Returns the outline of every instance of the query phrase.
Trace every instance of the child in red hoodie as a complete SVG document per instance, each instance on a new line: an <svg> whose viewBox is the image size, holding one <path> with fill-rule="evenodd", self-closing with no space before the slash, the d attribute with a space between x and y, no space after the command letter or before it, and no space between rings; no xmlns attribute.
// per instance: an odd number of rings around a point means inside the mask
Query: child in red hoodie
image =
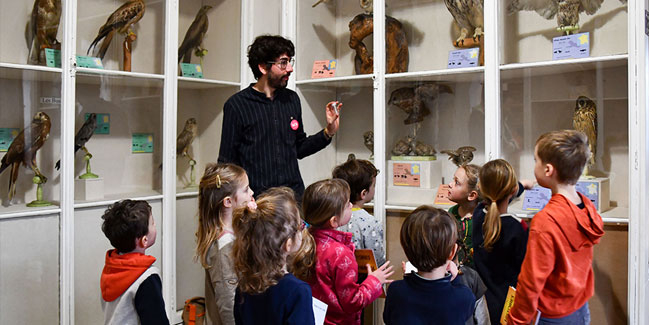
<svg viewBox="0 0 650 325"><path fill-rule="evenodd" d="M553 195L547 205L532 219L526 253L518 279L515 301L508 317L508 324L528 324L540 310L539 324L554 323L589 324L590 316L587 300L594 294L594 275L592 267L593 248L604 234L602 219L589 199L576 191L575 185L578 180L589 157L589 150L586 137L583 133L572 130L550 132L542 135L537 141L535 149L535 176L539 185L551 189Z"/></svg>
<svg viewBox="0 0 650 325"><path fill-rule="evenodd" d="M112 205L106 210L103 216L102 230L115 249L107 250L104 269L101 276L100 285L102 296L102 306L105 316L104 324L169 324L162 295L162 287L159 268L151 265L156 261L155 257L145 254L145 250L154 244L157 232L149 204L145 201L123 200Z"/></svg>

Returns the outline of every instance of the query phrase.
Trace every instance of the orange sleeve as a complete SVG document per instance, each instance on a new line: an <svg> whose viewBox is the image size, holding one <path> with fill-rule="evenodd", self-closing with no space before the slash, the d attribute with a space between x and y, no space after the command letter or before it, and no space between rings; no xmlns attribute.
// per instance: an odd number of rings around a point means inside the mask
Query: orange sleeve
<svg viewBox="0 0 650 325"><path fill-rule="evenodd" d="M539 298L548 277L553 270L555 262L555 248L550 234L545 232L538 231L536 227L531 226L526 253L518 279L514 304L508 316L508 324L529 324L535 315L537 310Z"/></svg>

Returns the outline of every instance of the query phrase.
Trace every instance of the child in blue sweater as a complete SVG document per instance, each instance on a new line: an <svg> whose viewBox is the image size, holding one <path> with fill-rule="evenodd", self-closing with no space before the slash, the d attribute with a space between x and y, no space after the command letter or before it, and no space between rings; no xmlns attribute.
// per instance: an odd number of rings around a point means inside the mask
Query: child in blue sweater
<svg viewBox="0 0 650 325"><path fill-rule="evenodd" d="M408 260L419 270L406 275L403 280L393 282L388 289L383 317L385 324L463 324L473 316L475 298L470 289L462 285L456 285L451 282L458 272L456 265L452 260L458 250L456 221L447 213L443 210L424 205L419 207L407 217L401 228L400 241Z"/></svg>

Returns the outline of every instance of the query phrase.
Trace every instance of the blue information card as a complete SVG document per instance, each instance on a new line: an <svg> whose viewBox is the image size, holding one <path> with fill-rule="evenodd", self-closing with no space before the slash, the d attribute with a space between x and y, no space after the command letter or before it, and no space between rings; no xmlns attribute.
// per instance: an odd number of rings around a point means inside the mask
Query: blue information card
<svg viewBox="0 0 650 325"><path fill-rule="evenodd" d="M553 60L570 59L584 58L589 57L590 53L589 47L590 43L589 38L589 32L583 33L557 37L553 38Z"/></svg>
<svg viewBox="0 0 650 325"><path fill-rule="evenodd" d="M589 199L594 205L597 210L600 208L598 205L599 183L596 181L583 180L579 180L576 185L576 190L581 193Z"/></svg>
<svg viewBox="0 0 650 325"><path fill-rule="evenodd" d="M132 153L153 153L153 134L145 133L134 133L132 136Z"/></svg>
<svg viewBox="0 0 650 325"><path fill-rule="evenodd" d="M461 68L470 67L478 67L479 52L479 48L469 48L471 49L454 50L449 52L448 63L447 69Z"/></svg>
<svg viewBox="0 0 650 325"><path fill-rule="evenodd" d="M0 128L0 152L6 152L12 142L20 132L20 129L16 128Z"/></svg>
<svg viewBox="0 0 650 325"><path fill-rule="evenodd" d="M46 66L51 67L55 67L60 68L61 66L61 52L58 50L47 48L45 49L46 61Z"/></svg>
<svg viewBox="0 0 650 325"><path fill-rule="evenodd" d="M539 211L547 204L551 197L552 193L550 189L535 185L532 189L524 191L523 205L523 209L529 211Z"/></svg>
<svg viewBox="0 0 650 325"><path fill-rule="evenodd" d="M96 57L83 56L77 55L76 58L78 67L87 68L103 69L103 65L101 59Z"/></svg>
<svg viewBox="0 0 650 325"><path fill-rule="evenodd" d="M203 74L201 65L195 64L185 63L181 63L180 66L181 66L181 70L182 76L186 77L199 78L203 78Z"/></svg>

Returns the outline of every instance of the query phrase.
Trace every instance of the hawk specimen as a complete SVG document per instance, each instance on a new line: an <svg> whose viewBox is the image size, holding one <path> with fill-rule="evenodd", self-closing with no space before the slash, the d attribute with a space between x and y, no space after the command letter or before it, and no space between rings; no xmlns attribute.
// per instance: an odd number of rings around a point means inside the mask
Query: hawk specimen
<svg viewBox="0 0 650 325"><path fill-rule="evenodd" d="M192 51L194 48L198 52L202 51L201 46L205 35L208 29L209 23L207 13L212 7L208 5L203 5L200 9L187 31L183 40L178 50L178 61L183 60L183 63L190 63L191 59Z"/></svg>
<svg viewBox="0 0 650 325"><path fill-rule="evenodd" d="M111 14L104 25L100 27L98 34L89 47L87 54L88 55L98 42L103 39L102 43L98 52L98 58L103 59L108 48L116 31L121 34L130 34L134 33L130 29L131 26L139 21L143 16L145 12L145 4L143 0L129 0Z"/></svg>
<svg viewBox="0 0 650 325"><path fill-rule="evenodd" d="M83 149L86 153L86 154L91 155L85 147L86 142L91 138L94 132L97 127L97 115L94 113L90 113L89 117L78 131L75 137L75 142L74 153L76 153L79 149ZM60 168L60 160L55 164L55 167L58 171Z"/></svg>
<svg viewBox="0 0 650 325"><path fill-rule="evenodd" d="M61 0L35 0L31 14L31 18L28 27L28 38L29 54L28 63L33 64L41 64L45 63L44 48L60 49L60 43L56 40L62 9Z"/></svg>
<svg viewBox="0 0 650 325"><path fill-rule="evenodd" d="M448 159L452 161L455 165L459 167L463 165L469 164L474 158L473 152L477 150L477 149L471 146L462 146L455 150L444 150L440 153L445 153L449 155Z"/></svg>
<svg viewBox="0 0 650 325"><path fill-rule="evenodd" d="M472 33L472 37L476 39L480 38L483 34L483 0L444 0L444 2L449 11L460 28L460 34L455 43L460 43Z"/></svg>
<svg viewBox="0 0 650 325"><path fill-rule="evenodd" d="M13 199L16 189L15 187L19 169L21 163L31 168L44 182L48 179L41 173L36 164L36 152L42 147L50 132L51 124L50 118L45 112L37 112L33 117L30 127L22 130L10 145L7 152L1 160L0 174L11 165L11 172L9 184L9 200ZM24 141L27 136L28 142Z"/></svg>
<svg viewBox="0 0 650 325"><path fill-rule="evenodd" d="M576 101L573 119L573 126L575 130L582 132L588 137L588 143L591 155L588 163L588 167L591 167L595 165L595 161L597 142L597 111L595 103L589 98L581 95Z"/></svg>
<svg viewBox="0 0 650 325"><path fill-rule="evenodd" d="M583 12L592 15L599 9L604 0L509 0L508 8L508 12L511 13L522 10L535 11L543 17L550 20L557 15L557 30L569 34L579 29L579 14ZM619 0L621 3L626 4L628 0Z"/></svg>

